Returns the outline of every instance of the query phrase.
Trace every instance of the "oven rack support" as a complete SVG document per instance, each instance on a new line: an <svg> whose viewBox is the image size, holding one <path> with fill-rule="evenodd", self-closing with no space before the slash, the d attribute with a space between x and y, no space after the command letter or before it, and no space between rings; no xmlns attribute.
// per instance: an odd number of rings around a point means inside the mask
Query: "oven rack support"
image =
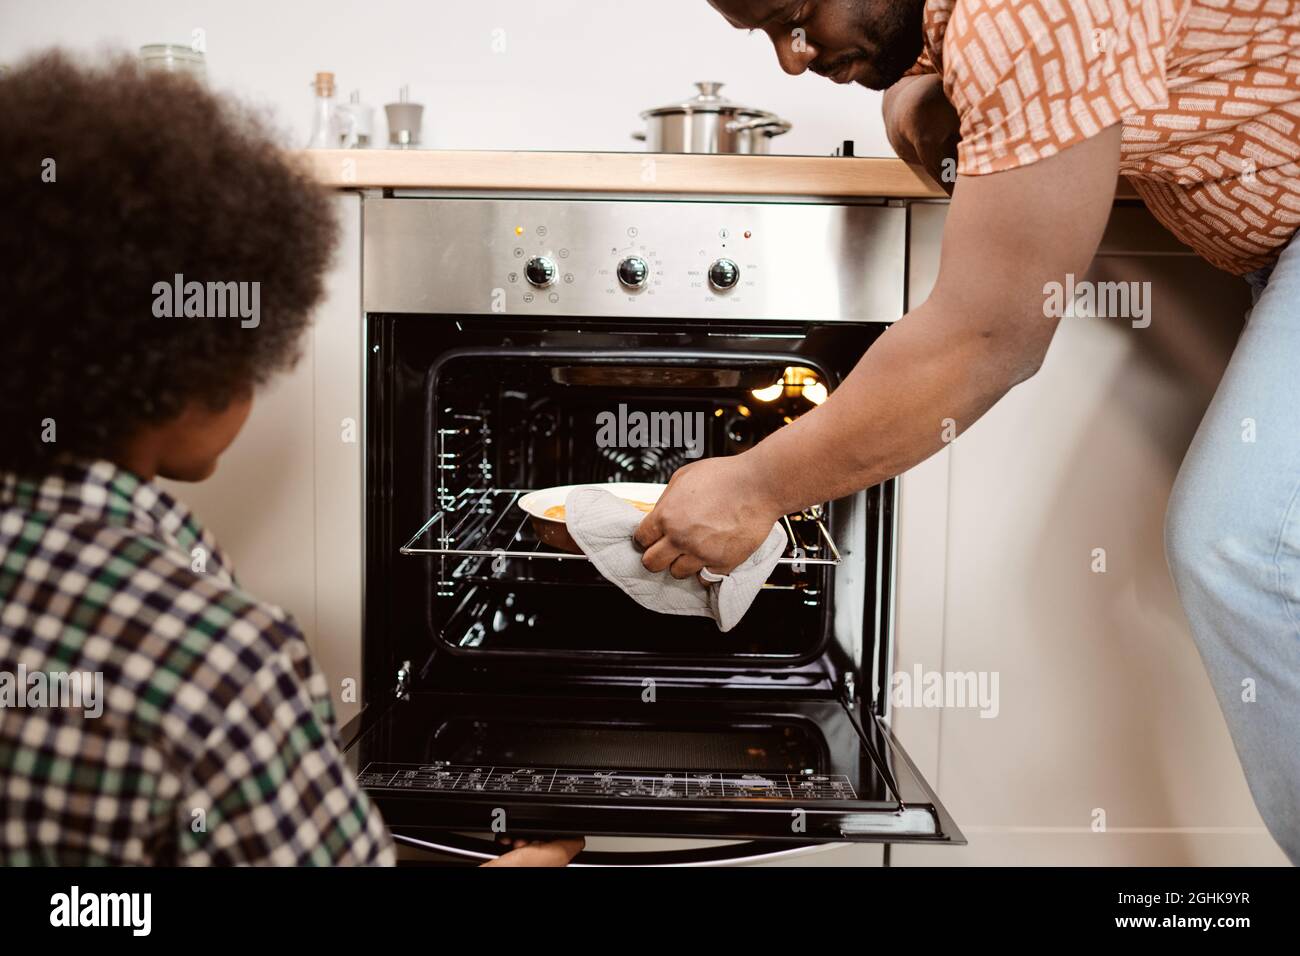
<svg viewBox="0 0 1300 956"><path fill-rule="evenodd" d="M529 489L466 489L445 502L398 551L403 555L482 557L503 561L513 559L590 562L586 555L555 550L543 544L532 529L530 516L516 504ZM782 517L782 523L787 536L787 547L778 563L799 572L806 566L835 566L842 560L840 552L825 524L821 507L815 506L802 512Z"/></svg>

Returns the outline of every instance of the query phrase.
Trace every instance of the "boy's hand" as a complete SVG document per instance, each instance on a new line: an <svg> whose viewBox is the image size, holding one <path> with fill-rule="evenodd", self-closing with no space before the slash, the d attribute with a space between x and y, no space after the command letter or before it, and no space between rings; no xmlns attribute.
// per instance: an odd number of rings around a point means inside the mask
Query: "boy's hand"
<svg viewBox="0 0 1300 956"><path fill-rule="evenodd" d="M503 845L513 847L510 851L495 859L481 865L485 866L562 867L567 865L585 846L585 838L564 839L551 841L533 841L500 837L497 842Z"/></svg>

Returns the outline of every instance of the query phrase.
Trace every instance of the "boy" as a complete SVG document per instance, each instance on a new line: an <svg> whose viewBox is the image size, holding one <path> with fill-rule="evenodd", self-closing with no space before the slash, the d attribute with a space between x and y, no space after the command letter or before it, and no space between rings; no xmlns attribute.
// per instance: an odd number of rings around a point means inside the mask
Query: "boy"
<svg viewBox="0 0 1300 956"><path fill-rule="evenodd" d="M196 482L208 476L249 415L255 388L295 361L330 258L335 230L327 196L285 158L257 119L185 77L143 72L129 59L83 69L58 52L37 57L0 79L0 206L7 211L0 244L6 267L0 287L0 862L12 864L392 864L395 851L386 827L340 759L326 685L291 617L239 588L227 557L189 511L153 481L157 477ZM582 841L523 846L499 861L508 864L564 864ZM31 693L39 684L62 693Z"/></svg>

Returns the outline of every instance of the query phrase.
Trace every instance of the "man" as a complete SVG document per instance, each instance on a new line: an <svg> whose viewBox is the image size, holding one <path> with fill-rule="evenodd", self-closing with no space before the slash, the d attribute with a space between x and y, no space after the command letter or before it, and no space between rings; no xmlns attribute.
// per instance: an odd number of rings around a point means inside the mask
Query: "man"
<svg viewBox="0 0 1300 956"><path fill-rule="evenodd" d="M778 515L841 496L903 472L941 448L946 418L964 430L1041 365L1058 320L1044 316L1044 285L1087 270L1108 218L1119 173L1127 175L1160 222L1214 265L1249 278L1257 300L1231 362L1185 460L1170 503L1166 542L1172 573L1257 803L1270 831L1294 863L1300 863L1300 436L1300 249L1288 244L1300 213L1300 4L1278 0L709 0L734 26L768 33L782 68L887 90L884 107L891 144L953 187L938 279L930 297L882 335L826 403L740 456L700 461L680 470L637 534L647 568L681 577L736 566L758 546ZM1258 442L1242 446L1244 419L1257 422ZM1245 678L1257 681L1257 701L1240 699Z"/></svg>
<svg viewBox="0 0 1300 956"><path fill-rule="evenodd" d="M294 362L322 287L336 232L327 196L285 157L253 116L185 77L142 72L129 60L87 69L58 53L36 57L0 78L0 195L6 221L0 231L0 461L0 864L392 864L395 852L388 832L341 759L327 686L292 618L238 587L227 556L187 509L154 481L158 477L197 482L208 476L249 415L254 388ZM581 848L579 840L517 846L497 861L505 865L564 864Z"/></svg>

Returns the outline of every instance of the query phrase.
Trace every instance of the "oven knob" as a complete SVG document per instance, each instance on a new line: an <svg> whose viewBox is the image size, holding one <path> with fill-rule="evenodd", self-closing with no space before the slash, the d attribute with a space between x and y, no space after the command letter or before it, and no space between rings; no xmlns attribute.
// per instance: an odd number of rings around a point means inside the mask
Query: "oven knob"
<svg viewBox="0 0 1300 956"><path fill-rule="evenodd" d="M535 287L542 288L548 287L555 282L558 272L557 268L553 260L544 256L538 256L529 259L525 266L525 276L528 282Z"/></svg>
<svg viewBox="0 0 1300 956"><path fill-rule="evenodd" d="M708 274L710 285L717 290L728 290L732 288L738 283L740 275L739 267L730 259L723 258L717 260L710 266Z"/></svg>
<svg viewBox="0 0 1300 956"><path fill-rule="evenodd" d="M647 263L641 257L629 256L621 261L618 265L617 270L618 279L625 286L632 289L639 289L644 287L647 281L649 272Z"/></svg>

